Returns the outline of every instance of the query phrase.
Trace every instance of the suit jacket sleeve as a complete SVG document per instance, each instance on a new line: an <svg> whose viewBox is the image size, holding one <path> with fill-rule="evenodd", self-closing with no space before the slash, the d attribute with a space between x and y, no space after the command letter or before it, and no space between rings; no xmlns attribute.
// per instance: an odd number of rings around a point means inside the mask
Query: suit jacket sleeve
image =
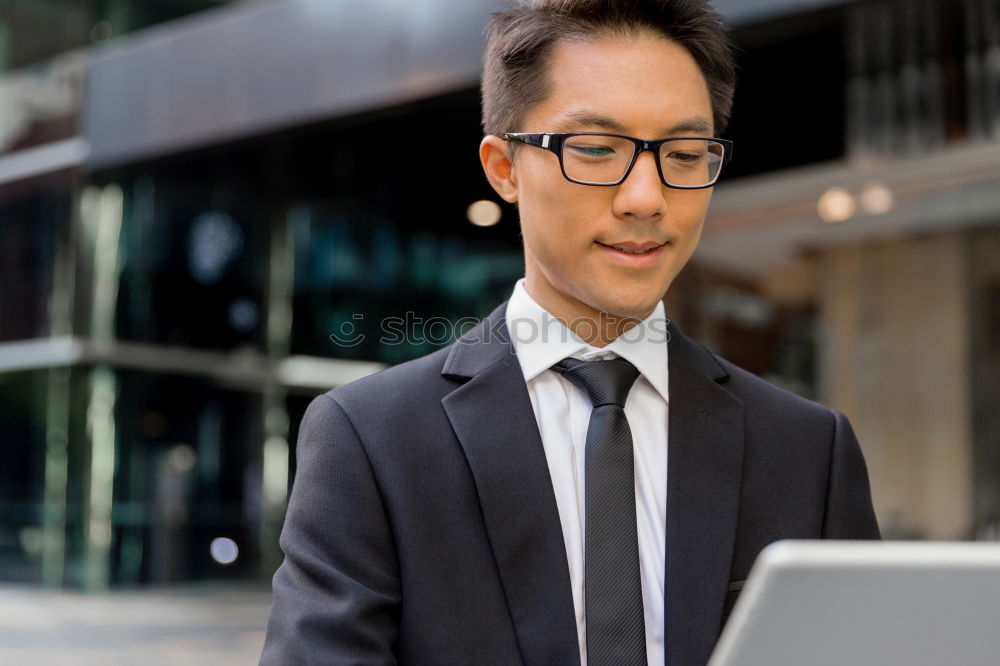
<svg viewBox="0 0 1000 666"><path fill-rule="evenodd" d="M835 424L825 514L823 524L823 538L836 539L881 539L872 504L868 474L862 452L847 418L838 411L834 410Z"/></svg>
<svg viewBox="0 0 1000 666"><path fill-rule="evenodd" d="M310 404L303 419L297 446L297 468L280 542L285 557L273 580L273 600L260 664L288 666L299 664L396 664L393 649L398 633L400 590L398 567L391 530L370 461L356 432L343 408L329 395L321 395Z"/></svg>

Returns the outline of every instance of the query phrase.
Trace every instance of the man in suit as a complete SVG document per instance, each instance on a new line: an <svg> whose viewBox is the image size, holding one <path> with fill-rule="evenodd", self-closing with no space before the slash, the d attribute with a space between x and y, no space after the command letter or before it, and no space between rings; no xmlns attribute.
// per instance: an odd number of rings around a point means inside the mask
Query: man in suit
<svg viewBox="0 0 1000 666"><path fill-rule="evenodd" d="M485 138L479 151L487 178L502 198L518 205L527 270L508 300L450 347L323 394L310 405L300 429L297 470L281 541L286 558L273 579L274 597L261 664L638 664L687 666L706 663L755 557L764 546L782 538L878 538L864 460L844 415L787 393L724 361L677 331L665 318L662 297L697 245L710 195L732 145L716 137L728 120L734 80L732 58L719 17L701 0L541 0L494 16L488 29L483 92Z"/></svg>

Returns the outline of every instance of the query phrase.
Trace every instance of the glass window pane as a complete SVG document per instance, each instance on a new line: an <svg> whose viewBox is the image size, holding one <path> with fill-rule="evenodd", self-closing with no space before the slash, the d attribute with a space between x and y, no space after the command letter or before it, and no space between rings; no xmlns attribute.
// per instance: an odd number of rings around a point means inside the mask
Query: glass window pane
<svg viewBox="0 0 1000 666"><path fill-rule="evenodd" d="M69 187L66 182L47 179L33 182L28 189L12 192L7 197L0 189L0 341L28 339L48 335L50 326L48 309L53 285L53 275L57 230L70 221L71 203Z"/></svg>
<svg viewBox="0 0 1000 666"><path fill-rule="evenodd" d="M292 235L295 240L295 261L293 353L371 360L398 363L443 347L473 325L473 317L482 316L508 296L515 281L524 273L523 257L519 252L497 242L479 241L456 232L445 234L404 228L387 220L365 224L362 210L307 208L292 218Z"/></svg>
<svg viewBox="0 0 1000 666"><path fill-rule="evenodd" d="M41 582L42 512L44 495L45 409L46 370L0 374L0 459L4 460L0 468L0 581Z"/></svg>
<svg viewBox="0 0 1000 666"><path fill-rule="evenodd" d="M224 389L205 379L124 371L118 373L120 388L116 408L118 432L118 472L115 479L113 577L115 583L161 582L255 576L257 560L256 528L260 497L260 458L263 439L260 395ZM239 547L236 559L228 564L213 559L211 544L217 538L229 539Z"/></svg>
<svg viewBox="0 0 1000 666"><path fill-rule="evenodd" d="M222 170L206 171L204 165L186 164L181 168L134 170L125 175L123 188L126 201L121 237L121 273L117 309L117 335L124 340L192 347L227 349L246 344L262 347L264 284L267 266L266 224L255 201L248 197L244 201L236 190L218 184L232 174Z"/></svg>

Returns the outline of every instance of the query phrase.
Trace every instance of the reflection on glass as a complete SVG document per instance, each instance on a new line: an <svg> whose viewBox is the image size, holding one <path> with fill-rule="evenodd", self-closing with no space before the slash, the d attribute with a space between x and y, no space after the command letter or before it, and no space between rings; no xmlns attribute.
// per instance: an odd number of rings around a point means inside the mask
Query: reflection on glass
<svg viewBox="0 0 1000 666"><path fill-rule="evenodd" d="M468 317L483 316L508 296L515 281L523 274L523 259L518 249L465 236L469 227L456 218L455 232L445 233L406 228L402 223L365 221L362 214L351 215L349 205L333 212L318 205L307 212L300 206L289 216L290 234L294 244L295 268L293 338L292 353L307 354L398 363L432 351L452 342L463 331L450 324Z"/></svg>
<svg viewBox="0 0 1000 666"><path fill-rule="evenodd" d="M246 344L263 346L262 310L267 259L267 225L252 200L240 201L236 193L223 192L207 177L201 178L196 170L154 170L125 175L126 208L122 228L123 258L118 297L117 334L120 339L159 344L227 349Z"/></svg>
<svg viewBox="0 0 1000 666"><path fill-rule="evenodd" d="M50 326L48 305L52 290L57 231L68 222L70 215L70 196L68 186L57 182L55 185L41 186L20 196L0 200L0 341L29 339L48 335Z"/></svg>
<svg viewBox="0 0 1000 666"><path fill-rule="evenodd" d="M82 97L88 56L82 51L61 54L44 65L6 74L3 71L3 48L11 46L9 40L21 36L0 29L0 154L31 147L62 139L68 139L76 134L77 119L82 108Z"/></svg>
<svg viewBox="0 0 1000 666"><path fill-rule="evenodd" d="M262 450L260 427L260 399L250 394L219 389L209 380L119 371L120 390L116 410L120 435L114 502L113 527L117 549L111 554L113 583L164 582L219 577L220 569L213 540L223 537L241 546L241 553L225 568L225 576L252 576L257 559L250 530L255 522L254 498L260 496L257 462Z"/></svg>
<svg viewBox="0 0 1000 666"><path fill-rule="evenodd" d="M42 540L45 450L45 391L47 371L0 374L0 455L4 463L0 467L0 581L41 582L42 568Z"/></svg>
<svg viewBox="0 0 1000 666"><path fill-rule="evenodd" d="M208 211L197 216L191 225L188 253L189 270L196 281L202 284L209 285L217 283L223 275L231 262L238 258L243 249L244 238L241 228L228 214L222 211Z"/></svg>
<svg viewBox="0 0 1000 666"><path fill-rule="evenodd" d="M94 589L107 585L217 578L220 568L210 555L210 541L222 535L241 545L241 556L225 569L225 576L253 577L258 560L252 532L256 517L253 498L261 496L260 481L255 479L255 461L260 458L259 399L249 394L218 389L210 381L97 368L74 371L73 380L65 383L70 392L68 420L50 428L53 392L48 370L0 374L0 453L5 463L0 469L0 580ZM63 510L63 520L50 525L61 530L58 566L46 563L50 515ZM64 438L67 464L54 466L45 439ZM63 489L61 508L46 484L57 482ZM50 471L61 470L62 479L49 479ZM49 569L61 575L49 581Z"/></svg>

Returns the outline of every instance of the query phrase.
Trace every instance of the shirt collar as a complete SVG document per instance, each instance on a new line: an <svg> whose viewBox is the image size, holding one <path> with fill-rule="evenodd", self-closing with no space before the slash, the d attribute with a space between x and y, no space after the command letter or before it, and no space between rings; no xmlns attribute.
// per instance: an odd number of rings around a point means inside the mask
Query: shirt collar
<svg viewBox="0 0 1000 666"><path fill-rule="evenodd" d="M633 364L663 398L668 401L668 341L667 323L663 302L658 302L653 312L635 326L602 348L588 344L536 302L524 287L525 277L516 283L506 309L507 328L526 382L533 379L559 361L568 357L589 360L623 357Z"/></svg>

